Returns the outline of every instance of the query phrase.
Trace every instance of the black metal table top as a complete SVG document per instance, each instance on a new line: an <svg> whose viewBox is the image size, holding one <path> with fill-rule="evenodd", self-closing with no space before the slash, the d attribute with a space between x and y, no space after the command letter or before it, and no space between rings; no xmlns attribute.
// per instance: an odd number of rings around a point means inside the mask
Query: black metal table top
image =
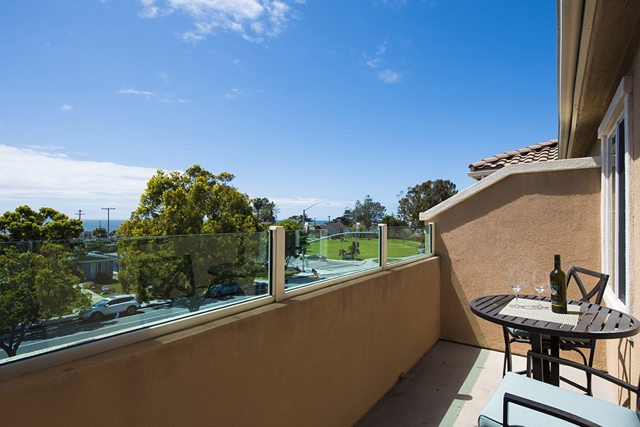
<svg viewBox="0 0 640 427"><path fill-rule="evenodd" d="M640 322L633 316L608 307L581 301L569 300L568 304L580 305L580 312L576 326L509 315L501 315L500 311L515 298L513 294L506 295L490 295L477 298L470 303L470 307L473 313L482 318L494 323L509 327L526 330L534 333L571 338L602 339L622 338L636 335L640 330ZM523 295L518 298L525 300L537 300L537 296L531 295ZM544 297L542 301L549 301L549 297Z"/></svg>

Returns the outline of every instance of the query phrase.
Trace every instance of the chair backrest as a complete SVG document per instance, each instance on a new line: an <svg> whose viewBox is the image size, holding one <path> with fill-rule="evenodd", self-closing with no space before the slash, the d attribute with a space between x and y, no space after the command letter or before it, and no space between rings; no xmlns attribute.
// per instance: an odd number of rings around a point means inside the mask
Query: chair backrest
<svg viewBox="0 0 640 427"><path fill-rule="evenodd" d="M599 304L602 302L603 297L609 277L609 275L578 267L571 265L568 272L567 279L567 288L573 278L580 290L582 296L581 301L589 302ZM597 278L598 282L588 292L579 276L583 274ZM595 297L595 299L591 299Z"/></svg>

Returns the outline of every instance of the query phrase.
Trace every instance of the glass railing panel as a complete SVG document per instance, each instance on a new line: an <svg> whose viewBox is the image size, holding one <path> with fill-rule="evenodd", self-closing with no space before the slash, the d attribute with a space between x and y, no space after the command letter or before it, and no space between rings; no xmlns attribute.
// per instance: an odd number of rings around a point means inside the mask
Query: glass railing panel
<svg viewBox="0 0 640 427"><path fill-rule="evenodd" d="M326 230L309 230L307 234L303 231L286 231L285 244L286 266L285 291L316 284L320 282L356 274L379 267L379 232L377 228L369 230L350 230L346 229L341 233L330 233Z"/></svg>
<svg viewBox="0 0 640 427"><path fill-rule="evenodd" d="M426 232L425 227L387 226L387 265L423 256L430 253L430 239Z"/></svg>
<svg viewBox="0 0 640 427"><path fill-rule="evenodd" d="M234 233L230 234L200 235L118 239L117 243L87 245L84 241L48 242L0 242L0 364L13 360L10 356L21 358L146 327L240 304L270 293L268 273L268 233Z"/></svg>

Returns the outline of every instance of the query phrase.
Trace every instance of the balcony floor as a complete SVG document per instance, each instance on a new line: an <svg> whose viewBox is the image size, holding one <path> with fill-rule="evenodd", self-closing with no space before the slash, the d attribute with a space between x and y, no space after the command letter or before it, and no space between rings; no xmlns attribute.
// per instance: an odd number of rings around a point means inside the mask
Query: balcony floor
<svg viewBox="0 0 640 427"><path fill-rule="evenodd" d="M438 341L399 383L386 395L357 423L354 427L382 427L395 426L399 427L448 426L477 426L478 416L498 386L502 377L503 353L445 341ZM614 390L609 384L595 377L593 381L594 396L604 400L615 402ZM514 370L524 369L526 365L525 358L514 356ZM567 376L579 383L584 383L584 377L578 373L577 377L563 371L563 375ZM563 387L572 388L563 384Z"/></svg>

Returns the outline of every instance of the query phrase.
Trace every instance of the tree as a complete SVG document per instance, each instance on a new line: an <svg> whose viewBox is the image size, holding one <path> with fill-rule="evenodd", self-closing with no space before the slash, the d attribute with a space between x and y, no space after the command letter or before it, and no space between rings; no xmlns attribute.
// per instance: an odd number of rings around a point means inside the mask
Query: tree
<svg viewBox="0 0 640 427"><path fill-rule="evenodd" d="M174 172L166 173L160 169L148 182L146 189L141 197L139 206L131 215L130 219L121 224L119 234L126 236L160 236L214 233L251 232L257 230L257 219L249 202L249 198L229 184L235 176L226 172L215 175L203 169L197 164L182 172Z"/></svg>
<svg viewBox="0 0 640 427"><path fill-rule="evenodd" d="M91 299L82 292L78 285L85 276L77 266L77 259L85 253L80 250L72 250L68 243L52 243L48 240L64 241L78 237L83 230L82 221L70 218L52 208L44 207L36 211L25 205L17 208L13 212L7 211L0 218L1 240L8 241L0 250L0 347L10 356L15 356L30 326L35 322L43 321L43 327L48 319L70 313L73 309L89 303Z"/></svg>
<svg viewBox="0 0 640 427"><path fill-rule="evenodd" d="M279 211L275 203L271 201L267 198L255 198L251 200L251 204L256 213L256 216L259 223L265 223L272 224L276 222Z"/></svg>
<svg viewBox="0 0 640 427"><path fill-rule="evenodd" d="M291 220L296 222L298 225L298 229L303 229L302 218L303 220L302 215L293 215L286 219L285 221Z"/></svg>
<svg viewBox="0 0 640 427"><path fill-rule="evenodd" d="M393 215L388 215L384 216L380 222L386 224L391 227L396 226L408 226L407 222L401 219L397 218L392 214Z"/></svg>
<svg viewBox="0 0 640 427"><path fill-rule="evenodd" d="M39 302L37 293L35 259L38 255L28 252L19 253L16 248L10 247L4 251L4 255L0 257L0 329L1 333L0 346L10 357L16 355L19 346L24 339L27 329L38 320L39 308Z"/></svg>
<svg viewBox="0 0 640 427"><path fill-rule="evenodd" d="M90 305L91 299L88 295L82 292L79 285L84 279L84 273L78 268L77 259L83 254L82 250L71 252L61 244L46 242L40 249L36 265L37 269L36 278L37 287L40 304L40 319L44 320L68 314L75 308Z"/></svg>
<svg viewBox="0 0 640 427"><path fill-rule="evenodd" d="M285 266L288 266L291 260L300 257L300 246L306 245L306 237L300 232L301 228L297 218L302 218L301 217L292 217L274 224L277 226L282 226L285 231Z"/></svg>
<svg viewBox="0 0 640 427"><path fill-rule="evenodd" d="M353 210L345 209L344 216L350 218L352 222L356 223L359 222L363 223L366 228L370 227L375 223L379 223L386 213L386 208L378 202L374 202L368 194L362 203L358 200L356 202Z"/></svg>
<svg viewBox="0 0 640 427"><path fill-rule="evenodd" d="M92 235L95 237L102 238L106 238L107 236L107 231L106 229L102 227L98 227L92 231Z"/></svg>
<svg viewBox="0 0 640 427"><path fill-rule="evenodd" d="M408 189L407 194L399 201L398 216L412 226L420 226L419 214L433 207L454 195L457 194L456 186L452 181L439 179L434 181L427 181Z"/></svg>
<svg viewBox="0 0 640 427"><path fill-rule="evenodd" d="M345 210L345 214L341 216L334 218L333 222L340 223L348 227L354 226L353 225L353 220L351 216L351 210Z"/></svg>
<svg viewBox="0 0 640 427"><path fill-rule="evenodd" d="M160 170L150 179L138 207L127 221L120 226L119 234L132 237L155 236L147 239L123 239L118 241L118 252L121 256L119 278L126 292L134 288L140 303L157 298L186 298L191 311L199 309L203 292L220 280L227 281L238 278L249 278L266 270L266 250L262 249L266 236L262 233L255 233L259 226L248 197L230 185L233 175L225 172L215 175L195 165L183 172L166 173ZM262 203L262 198L258 203L262 211L269 202Z"/></svg>
<svg viewBox="0 0 640 427"><path fill-rule="evenodd" d="M43 207L36 211L32 210L29 206L25 205L17 207L14 212L8 211L3 214L0 218L0 229L4 231L0 236L0 240L11 241L30 241L53 240L64 240L77 238L83 230L82 221L77 219L71 219L66 215L48 207Z"/></svg>
<svg viewBox="0 0 640 427"><path fill-rule="evenodd" d="M27 331L33 323L70 313L73 309L90 303L90 297L83 293L78 285L83 278L83 273L78 269L73 254L61 244L45 242L41 247L39 253L28 251L21 251L15 246L6 247L0 257L0 347L10 356L15 356L20 345L23 341Z"/></svg>

